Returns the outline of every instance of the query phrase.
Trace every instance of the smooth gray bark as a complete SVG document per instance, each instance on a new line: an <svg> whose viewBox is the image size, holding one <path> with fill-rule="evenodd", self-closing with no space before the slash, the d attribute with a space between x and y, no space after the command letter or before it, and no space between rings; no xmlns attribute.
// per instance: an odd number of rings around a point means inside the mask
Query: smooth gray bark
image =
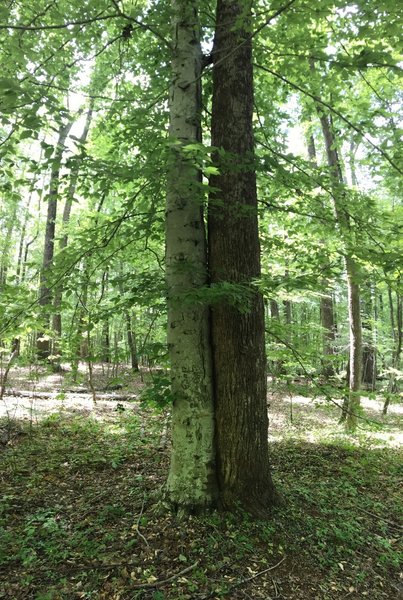
<svg viewBox="0 0 403 600"><path fill-rule="evenodd" d="M207 308L195 296L207 284L205 235L202 205L203 201L199 171L194 156L188 146L200 142L200 91L201 55L198 15L198 2L194 0L172 0L173 32L172 80L170 92L170 132L171 147L169 159L166 207L166 269L168 328L167 336L171 370L171 384L173 397L172 418L172 447L170 468L166 488L166 498L178 512L200 512L212 506L216 500L213 391Z"/></svg>

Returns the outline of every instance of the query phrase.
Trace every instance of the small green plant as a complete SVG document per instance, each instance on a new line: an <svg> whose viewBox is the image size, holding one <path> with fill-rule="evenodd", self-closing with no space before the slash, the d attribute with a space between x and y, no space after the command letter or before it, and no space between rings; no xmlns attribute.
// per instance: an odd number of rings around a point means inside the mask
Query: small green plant
<svg viewBox="0 0 403 600"><path fill-rule="evenodd" d="M153 376L153 380L151 384L149 384L141 394L140 397L141 402L150 407L158 410L162 410L172 404L174 397L171 390L171 382L169 377L165 374L158 374Z"/></svg>

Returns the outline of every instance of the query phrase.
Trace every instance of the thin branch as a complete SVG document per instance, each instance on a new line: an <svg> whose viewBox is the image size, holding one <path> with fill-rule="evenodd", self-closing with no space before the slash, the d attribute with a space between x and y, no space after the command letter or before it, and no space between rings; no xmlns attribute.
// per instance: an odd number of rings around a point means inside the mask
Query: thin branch
<svg viewBox="0 0 403 600"><path fill-rule="evenodd" d="M403 175L403 171L398 166L382 148L370 140L365 132L347 118L339 111L323 100L319 97L298 85L282 75L260 64L254 63L255 67L267 72L276 77L291 87L299 91L312 99L316 102L324 106L333 113L335 114L352 129L361 135L365 141L366 141L383 156L398 173Z"/></svg>
<svg viewBox="0 0 403 600"><path fill-rule="evenodd" d="M303 371L308 380L310 380L319 392L323 395L326 400L330 402L336 406L342 411L344 410L342 405L341 405L333 399L321 385L317 383L315 379L306 369L302 359L303 359L302 355L287 341L279 337L278 335L268 328L264 330L281 344L287 347L291 352ZM360 419L368 423L376 424L378 427L382 427L384 425L378 421L369 418L354 412L350 413L359 419Z"/></svg>
<svg viewBox="0 0 403 600"><path fill-rule="evenodd" d="M52 0L44 9L43 11L35 15L32 19L29 24L31 26L39 19L42 17L44 17L47 13L57 2L57 0Z"/></svg>
<svg viewBox="0 0 403 600"><path fill-rule="evenodd" d="M150 547L149 546L149 544L147 540L144 535L140 532L140 523L142 515L143 515L145 503L145 496L144 494L143 499L142 506L138 517L136 527L136 531L140 538L145 542L146 546Z"/></svg>
<svg viewBox="0 0 403 600"><path fill-rule="evenodd" d="M4 25L0 25L0 30L4 30L9 29L13 30L30 31L35 31L58 30L63 29L74 26L79 25L84 25L92 23L101 21L108 20L119 17L120 15L115 13L107 15L94 17L89 19L76 21L71 21L64 23L60 24L46 25L37 26L21 25L14 25L8 24Z"/></svg>
<svg viewBox="0 0 403 600"><path fill-rule="evenodd" d="M150 589L164 585L171 582L180 577L184 575L194 569L200 563L197 560L195 563L189 566L168 578L162 580L158 580L152 583L148 583L138 584L131 585L131 588L138 589Z"/></svg>
<svg viewBox="0 0 403 600"><path fill-rule="evenodd" d="M281 7L273 14L260 26L238 45L237 47L214 63L215 66L224 62L240 48L250 40L252 39L274 20L274 19L280 15L293 4L297 0L290 0L288 3ZM202 65L203 67L201 73L193 80L188 82L188 85L193 84L202 79L206 73L211 70L203 68L212 65L214 61L213 59L214 49L211 55L202 57ZM167 96L171 84L168 84L155 98L146 108L147 112L156 105L159 101ZM137 24L141 25L141 22Z"/></svg>
<svg viewBox="0 0 403 600"><path fill-rule="evenodd" d="M83 62L88 62L92 61L97 57L103 53L106 49L112 45L118 40L123 38L123 33L119 33L118 35L109 40L95 53L91 56L87 58L78 58L71 62L66 65L67 70L72 68L72 67L78 63Z"/></svg>
<svg viewBox="0 0 403 600"><path fill-rule="evenodd" d="M160 258L157 253L157 252L148 246L148 238L147 236L144 250L147 251L148 251L153 254L156 259L157 262L160 269L160 270L164 272L164 267L162 263L161 262Z"/></svg>
<svg viewBox="0 0 403 600"><path fill-rule="evenodd" d="M117 0L112 0L112 4L113 3L119 15L123 18L137 25L141 28L151 33L155 36L161 41L170 49L172 49L172 45L156 30L152 27L135 18L128 15L122 11Z"/></svg>
<svg viewBox="0 0 403 600"><path fill-rule="evenodd" d="M243 46L254 38L275 19L279 16L294 4L296 0L291 0L281 7L274 13L269 16L261 26L260 26L249 35L244 38L240 43L227 54L218 60L216 61L212 61L214 67L224 62L231 56L235 53ZM203 72L199 77L194 80L196 81L203 76ZM210 59L205 58L205 61L211 62ZM213 57L214 53L214 49L211 54Z"/></svg>
<svg viewBox="0 0 403 600"><path fill-rule="evenodd" d="M361 506L359 510L379 520L383 521L392 527L403 530L403 526L388 519L384 517L364 509Z"/></svg>
<svg viewBox="0 0 403 600"><path fill-rule="evenodd" d="M152 330L152 326L153 327L156 320L160 315L157 313L153 318L146 334L144 338L143 343L140 349L139 350L139 355L143 355L141 354L143 353L150 334Z"/></svg>
<svg viewBox="0 0 403 600"><path fill-rule="evenodd" d="M268 572L272 571L277 568L287 559L285 555L278 563L268 568L261 571L250 577L241 579L236 583L231 586L227 591L227 594L231 592L242 585L251 581L263 575ZM214 591L206 595L199 600L206 600L210 598L217 593Z"/></svg>
<svg viewBox="0 0 403 600"><path fill-rule="evenodd" d="M289 52L279 53L272 50L272 49L276 48L276 45L268 46L259 44L259 50L272 57L272 56L285 58L290 57L300 58L308 60L310 58L316 61L316 62L327 63L332 67L337 66L350 68L354 70L359 70L359 67L357 67L352 64L346 64L346 62L342 60L337 60L329 56L327 57L323 55L317 56L311 53L307 54L295 52ZM382 63L372 62L365 67L368 69L393 69L399 72L403 71L403 69L397 65L389 63Z"/></svg>
<svg viewBox="0 0 403 600"><path fill-rule="evenodd" d="M291 207L287 208L287 207L276 204L266 200L259 199L258 202L263 205L270 209L273 209L278 211L283 212L294 214L301 216L305 216L311 218L316 219L322 222L327 223L335 224L336 223L335 219L331 219L324 217L319 216L311 213L302 212Z"/></svg>
<svg viewBox="0 0 403 600"><path fill-rule="evenodd" d="M261 130L266 142L266 144L260 140L257 141L261 146L267 149L272 153L277 156L278 156L291 165L306 176L308 180L312 180L333 198L334 198L332 190L323 184L323 181L316 178L317 177L313 178L312 173L308 172L297 164L286 155L275 150L269 143L268 137L260 116L259 110L255 102L255 108L258 118L259 123L261 127Z"/></svg>
<svg viewBox="0 0 403 600"><path fill-rule="evenodd" d="M30 84L42 87L45 87L58 90L67 93L75 93L79 94L84 98L94 99L105 100L112 102L133 102L133 98L115 98L108 96L91 94L87 94L79 90L74 89L51 84L49 83L43 83L36 80L31 80Z"/></svg>
<svg viewBox="0 0 403 600"><path fill-rule="evenodd" d="M14 359L17 355L18 351L18 346L12 351L3 374L2 375L0 385L0 400L3 399L7 383L8 375L12 365Z"/></svg>

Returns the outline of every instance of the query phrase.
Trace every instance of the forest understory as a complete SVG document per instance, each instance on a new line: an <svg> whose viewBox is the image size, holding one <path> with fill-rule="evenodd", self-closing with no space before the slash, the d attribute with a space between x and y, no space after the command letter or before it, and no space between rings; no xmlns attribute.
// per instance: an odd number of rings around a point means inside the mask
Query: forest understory
<svg viewBox="0 0 403 600"><path fill-rule="evenodd" d="M382 402L374 398L363 398L364 416L355 435L347 435L339 422L340 410L319 396L306 380L286 385L269 381L270 449L274 481L285 502L267 521L252 520L247 514L213 514L179 520L160 502L169 462L170 411L150 406L140 395L154 375L147 371L135 377L124 370L112 373L107 364L94 367L95 402L85 383L72 384L68 370L56 375L40 368L13 368L0 409L0 448L2 501L0 511L0 599L71 600L75 598L122 600L286 599L290 600L383 599L402 598L402 581L399 569L402 506L399 485L401 481L401 455L398 449L401 406L392 403L387 416L382 416Z"/></svg>
<svg viewBox="0 0 403 600"><path fill-rule="evenodd" d="M402 555L401 442L403 327L402 85L401 14L393 0L38 0L1 0L0 5L0 600L403 600Z"/></svg>

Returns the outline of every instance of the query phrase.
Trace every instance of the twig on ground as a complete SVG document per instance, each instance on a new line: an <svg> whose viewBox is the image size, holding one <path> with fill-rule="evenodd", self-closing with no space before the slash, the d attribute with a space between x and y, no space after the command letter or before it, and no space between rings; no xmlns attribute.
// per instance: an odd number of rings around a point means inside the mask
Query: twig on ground
<svg viewBox="0 0 403 600"><path fill-rule="evenodd" d="M189 572L195 568L199 563L197 560L195 563L189 566L177 573L173 575L168 578L162 580L158 580L152 583L148 583L138 584L132 585L131 588L140 589L152 588L159 587L166 584L171 582Z"/></svg>
<svg viewBox="0 0 403 600"><path fill-rule="evenodd" d="M389 520L384 517L381 516L366 510L361 507L360 506L360 511L365 513L375 518L383 521L393 527L403 530L403 526L399 524Z"/></svg>
<svg viewBox="0 0 403 600"><path fill-rule="evenodd" d="M275 579L272 579L273 586L275 591L275 595L276 594L274 598L278 598L279 596L279 594L278 589L276 584Z"/></svg>
<svg viewBox="0 0 403 600"><path fill-rule="evenodd" d="M144 535L140 532L139 528L140 526L140 521L143 514L145 503L145 496L144 494L142 505L137 522L135 529L136 529L137 533L141 539L145 542L145 543L149 548L149 544L147 540Z"/></svg>
<svg viewBox="0 0 403 600"><path fill-rule="evenodd" d="M277 568L281 564L286 560L286 556L284 556L278 563L268 568L263 570L248 578L243 579L238 582L238 583L233 585L230 589L233 589L243 584L253 580L262 575Z"/></svg>
<svg viewBox="0 0 403 600"><path fill-rule="evenodd" d="M242 585L251 581L263 575L264 574L273 570L280 566L286 559L288 557L284 556L279 562L274 565L263 570L250 577L239 580L238 582L234 584L227 590L227 594L231 592ZM206 600L210 598L216 594L216 591L213 591L208 594L201 597L200 600Z"/></svg>

